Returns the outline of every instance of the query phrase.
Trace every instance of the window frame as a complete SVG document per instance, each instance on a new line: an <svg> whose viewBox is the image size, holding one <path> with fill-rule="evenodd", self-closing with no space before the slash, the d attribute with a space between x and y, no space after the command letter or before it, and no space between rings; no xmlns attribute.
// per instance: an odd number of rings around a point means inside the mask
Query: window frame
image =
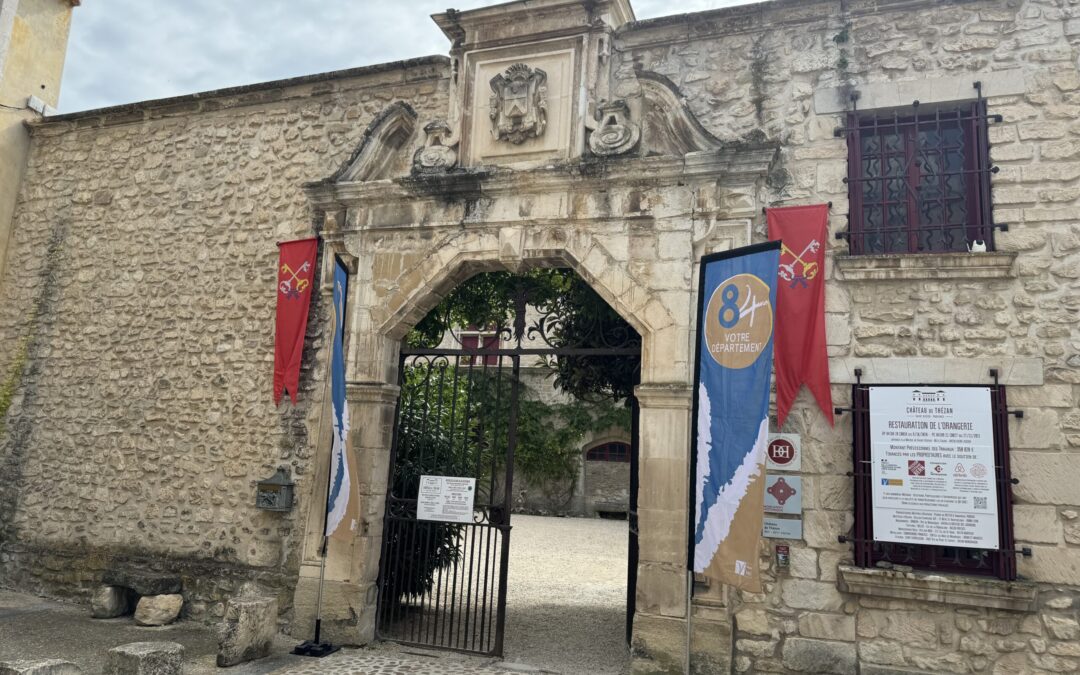
<svg viewBox="0 0 1080 675"><path fill-rule="evenodd" d="M616 463L630 463L631 447L630 443L615 440L599 443L587 448L585 452L585 461L605 462ZM612 453L612 446L620 446L620 452ZM604 456L594 456L594 454L601 454Z"/></svg>
<svg viewBox="0 0 1080 675"><path fill-rule="evenodd" d="M998 170L990 162L988 129L990 120L985 99L942 106L931 112L920 111L918 101L907 112L851 111L846 114L847 127L837 132L846 136L848 149L847 183L849 202L849 225L847 235L850 256L964 253L967 242L981 239L987 243L987 251L995 251L990 175ZM966 177L964 191L967 216L963 225L921 222L918 182L923 174L918 169L918 132L922 129L935 129L960 124L966 148L962 171ZM891 128L903 135L903 156L908 167L904 178L906 199L902 202L889 202L887 183L897 177L866 177L864 170L863 139L868 135L880 135ZM863 185L869 181L880 181L882 197L881 228L867 228ZM920 236L926 232L941 231L939 237L944 240L946 229L963 228L965 247L920 249ZM889 205L903 202L907 223L903 226L885 227L889 220ZM903 250L889 250L887 236L896 230L907 231L907 244ZM945 181L956 173L939 172L943 220L947 219L948 198L945 192ZM882 236L883 243L879 250L871 249L866 242L873 236ZM891 155L881 143L879 160L884 168Z"/></svg>
<svg viewBox="0 0 1080 675"><path fill-rule="evenodd" d="M939 385L943 387L988 387L991 391L995 468L998 504L999 548L995 550L881 542L873 541L873 517L869 391L871 384L857 383L852 386L853 443L852 448L854 491L854 564L859 567L874 568L882 561L926 571L954 573L1013 581L1017 576L1015 541L1013 525L1013 503L1006 385ZM964 551L986 551L985 565L974 559L960 559ZM940 386L935 384L909 385L892 384L880 385L874 387ZM948 551L955 552L950 558Z"/></svg>
<svg viewBox="0 0 1080 675"><path fill-rule="evenodd" d="M462 365L498 365L500 357L498 353L490 353L490 350L499 350L501 343L498 332L478 331L461 332L461 345L464 351L476 353L460 357Z"/></svg>

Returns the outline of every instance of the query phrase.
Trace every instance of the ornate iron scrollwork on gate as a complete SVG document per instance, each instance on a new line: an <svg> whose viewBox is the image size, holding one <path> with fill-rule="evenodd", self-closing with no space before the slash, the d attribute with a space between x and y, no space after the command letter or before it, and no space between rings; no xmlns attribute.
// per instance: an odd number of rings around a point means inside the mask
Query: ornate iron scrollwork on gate
<svg viewBox="0 0 1080 675"><path fill-rule="evenodd" d="M485 315L482 327L461 325L461 314L442 306L428 315L424 338L402 345L400 365L402 392L397 411L384 522L377 625L379 637L406 643L487 654L502 654L508 568L514 456L518 441L518 416L522 388L522 368L571 363L576 359L617 359L636 370L641 342L637 334L585 286L574 286L577 312L572 321L565 315L567 297L528 278L498 278L501 297L491 299L497 310ZM472 522L445 522L421 519L418 512L419 488L423 474L475 479Z"/></svg>

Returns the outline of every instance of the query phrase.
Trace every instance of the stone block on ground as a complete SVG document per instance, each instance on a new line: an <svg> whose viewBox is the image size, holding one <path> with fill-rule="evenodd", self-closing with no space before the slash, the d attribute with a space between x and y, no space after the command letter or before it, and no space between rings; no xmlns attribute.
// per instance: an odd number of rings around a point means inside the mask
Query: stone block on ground
<svg viewBox="0 0 1080 675"><path fill-rule="evenodd" d="M178 575L174 575L126 569L110 569L103 575L102 584L130 588L141 596L176 594L180 593L182 589L182 580Z"/></svg>
<svg viewBox="0 0 1080 675"><path fill-rule="evenodd" d="M218 629L219 648L216 663L220 667L231 666L265 657L270 654L274 637L277 632L277 602L275 598L259 597L242 597L231 599L227 603L223 622Z"/></svg>
<svg viewBox="0 0 1080 675"><path fill-rule="evenodd" d="M139 600L134 617L136 624L146 626L161 626L169 624L177 619L183 604L183 597L178 594L144 596Z"/></svg>
<svg viewBox="0 0 1080 675"><path fill-rule="evenodd" d="M76 665L66 661L52 659L48 660L24 660L0 662L0 675L81 675L81 669Z"/></svg>
<svg viewBox="0 0 1080 675"><path fill-rule="evenodd" d="M130 614L133 610L137 599L131 589L122 586L102 585L94 593L91 600L91 616L95 618L113 618Z"/></svg>
<svg viewBox="0 0 1080 675"><path fill-rule="evenodd" d="M181 644L172 642L138 642L119 646L108 651L104 675L182 675L184 648Z"/></svg>

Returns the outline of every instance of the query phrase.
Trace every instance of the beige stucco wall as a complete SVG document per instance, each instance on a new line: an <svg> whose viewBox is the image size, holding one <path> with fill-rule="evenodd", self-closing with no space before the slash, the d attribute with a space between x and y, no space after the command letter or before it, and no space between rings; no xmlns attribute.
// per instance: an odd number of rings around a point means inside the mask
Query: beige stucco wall
<svg viewBox="0 0 1080 675"><path fill-rule="evenodd" d="M72 0L4 0L0 5L0 159L0 275L3 271L13 214L31 140L22 122L38 117L37 113L26 108L27 97L36 96L48 105L55 107L58 101L62 74L66 55L72 8Z"/></svg>

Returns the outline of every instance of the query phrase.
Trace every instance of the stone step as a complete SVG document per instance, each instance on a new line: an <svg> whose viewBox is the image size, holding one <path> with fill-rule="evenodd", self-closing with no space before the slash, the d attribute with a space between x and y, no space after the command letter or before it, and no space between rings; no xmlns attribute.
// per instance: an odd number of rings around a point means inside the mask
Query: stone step
<svg viewBox="0 0 1080 675"><path fill-rule="evenodd" d="M52 659L50 660L39 660L35 661L27 660L0 662L0 675L81 675L81 669L76 665L66 661Z"/></svg>
<svg viewBox="0 0 1080 675"><path fill-rule="evenodd" d="M180 643L163 642L143 642L131 643L108 650L104 675L182 675L184 648Z"/></svg>

